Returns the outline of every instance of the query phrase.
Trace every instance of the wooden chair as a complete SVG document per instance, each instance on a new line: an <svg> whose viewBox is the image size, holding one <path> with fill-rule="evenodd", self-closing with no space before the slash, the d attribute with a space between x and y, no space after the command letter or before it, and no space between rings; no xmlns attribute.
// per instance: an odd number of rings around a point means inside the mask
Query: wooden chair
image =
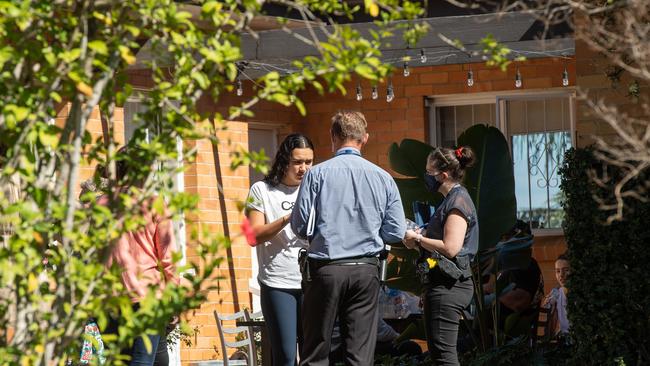
<svg viewBox="0 0 650 366"><path fill-rule="evenodd" d="M216 321L220 339L221 347L222 360L204 361L191 363L194 366L239 366L244 365L253 366L257 366L257 352L254 340L252 327L244 326L237 326L234 324L225 324L225 322L249 321L252 318L247 309L233 314L225 315L214 311L214 316ZM233 335L238 336L239 340L231 341L226 341L226 335ZM228 358L228 348L234 348L238 349ZM254 313L254 317L258 316Z"/></svg>
<svg viewBox="0 0 650 366"><path fill-rule="evenodd" d="M550 313L551 309L541 306L539 309L538 317L534 325L531 330L532 330L531 338L533 347L536 348L541 345L546 343L553 344L557 342L551 333L550 324Z"/></svg>

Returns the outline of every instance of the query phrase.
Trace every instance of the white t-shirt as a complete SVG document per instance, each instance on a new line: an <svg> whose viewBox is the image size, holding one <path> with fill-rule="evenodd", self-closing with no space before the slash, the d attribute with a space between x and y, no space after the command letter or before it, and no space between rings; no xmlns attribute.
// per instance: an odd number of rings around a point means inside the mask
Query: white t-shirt
<svg viewBox="0 0 650 366"><path fill-rule="evenodd" d="M301 276L298 263L298 254L300 249L308 246L307 241L297 238L288 223L282 230L269 240L256 246L259 268L258 281L270 287L288 289L301 289ZM266 223L270 223L286 215L291 213L299 190L299 186L291 187L281 183L275 187L271 186L262 180L252 185L249 194L248 210L253 209L263 213L266 218Z"/></svg>

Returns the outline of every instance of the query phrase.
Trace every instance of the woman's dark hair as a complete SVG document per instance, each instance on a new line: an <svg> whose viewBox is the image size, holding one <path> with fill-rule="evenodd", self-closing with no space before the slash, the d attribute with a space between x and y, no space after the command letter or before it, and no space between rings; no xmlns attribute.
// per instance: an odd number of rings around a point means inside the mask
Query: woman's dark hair
<svg viewBox="0 0 650 366"><path fill-rule="evenodd" d="M269 174L265 176L263 180L271 186L277 186L283 178L289 165L292 151L297 148L307 148L314 150L313 144L309 138L299 133L295 133L287 136L281 144L277 152Z"/></svg>
<svg viewBox="0 0 650 366"><path fill-rule="evenodd" d="M566 252L561 254L557 257L556 261L559 260L563 260L569 262L568 254Z"/></svg>
<svg viewBox="0 0 650 366"><path fill-rule="evenodd" d="M440 171L449 173L452 178L457 181L461 181L463 178L467 167L471 167L474 163L475 157L473 150L467 146L461 146L456 149L444 148L442 147L434 149L428 156L428 161L432 162Z"/></svg>
<svg viewBox="0 0 650 366"><path fill-rule="evenodd" d="M123 157L129 154L129 149L127 146L123 146L118 150L116 154L118 157L122 157L121 159L117 159L115 164L116 166L116 177L118 182L122 182L126 177L129 170L129 164L128 160Z"/></svg>

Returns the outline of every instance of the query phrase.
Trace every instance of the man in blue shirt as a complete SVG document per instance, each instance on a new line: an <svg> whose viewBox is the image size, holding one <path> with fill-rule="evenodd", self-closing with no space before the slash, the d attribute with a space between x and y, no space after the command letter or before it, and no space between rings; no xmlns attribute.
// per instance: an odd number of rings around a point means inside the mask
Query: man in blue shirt
<svg viewBox="0 0 650 366"><path fill-rule="evenodd" d="M291 218L291 227L298 236L309 240L308 257L311 279L303 279L304 300L302 309L303 341L300 365L327 365L334 322L339 317L341 335L344 341L346 365L372 365L377 331L377 305L379 286L378 255L384 248L384 243L401 242L406 230L404 212L397 187L392 177L385 171L361 157L361 148L367 143L366 120L362 113L353 111L340 111L332 117L331 135L333 158L315 166L304 176Z"/></svg>

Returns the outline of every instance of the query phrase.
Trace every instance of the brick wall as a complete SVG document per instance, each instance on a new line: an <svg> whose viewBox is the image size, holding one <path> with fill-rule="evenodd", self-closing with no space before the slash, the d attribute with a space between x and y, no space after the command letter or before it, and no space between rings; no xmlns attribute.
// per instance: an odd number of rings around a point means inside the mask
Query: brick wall
<svg viewBox="0 0 650 366"><path fill-rule="evenodd" d="M641 106L650 102L650 85L646 82L640 82L640 97L638 101L629 96L628 87L633 80L627 72L623 72L618 81L613 81L607 76L607 72L612 69L612 64L602 55L593 51L582 42L576 40L576 58L581 61L577 64L576 72L577 83L592 101L602 99L609 105L615 105L622 112L631 116L644 118L644 112ZM578 100L577 117L577 134L578 146L585 147L593 142L592 136L618 138L614 131L595 114L590 109L584 102Z"/></svg>

